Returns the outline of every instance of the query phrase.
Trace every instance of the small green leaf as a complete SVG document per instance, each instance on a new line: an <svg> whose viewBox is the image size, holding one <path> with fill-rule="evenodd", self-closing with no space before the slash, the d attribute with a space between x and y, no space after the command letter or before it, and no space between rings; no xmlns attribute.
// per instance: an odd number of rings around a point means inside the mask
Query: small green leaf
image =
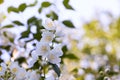
<svg viewBox="0 0 120 80"><path fill-rule="evenodd" d="M32 67L31 69L37 69L41 66L39 62L39 61L36 61Z"/></svg>
<svg viewBox="0 0 120 80"><path fill-rule="evenodd" d="M48 7L52 4L48 2L44 2L40 5L42 5L42 7Z"/></svg>
<svg viewBox="0 0 120 80"><path fill-rule="evenodd" d="M64 0L63 2L64 6L68 9L74 10L69 4L69 0Z"/></svg>
<svg viewBox="0 0 120 80"><path fill-rule="evenodd" d="M4 49L8 51L10 50L11 46L9 45L5 45L7 46L0 46L0 48Z"/></svg>
<svg viewBox="0 0 120 80"><path fill-rule="evenodd" d="M20 5L18 9L20 9L18 10L22 12L26 9L27 5L24 3Z"/></svg>
<svg viewBox="0 0 120 80"><path fill-rule="evenodd" d="M0 57L0 63L4 62Z"/></svg>
<svg viewBox="0 0 120 80"><path fill-rule="evenodd" d="M19 26L23 26L24 24L19 21L15 20L17 21L13 21L13 23Z"/></svg>
<svg viewBox="0 0 120 80"><path fill-rule="evenodd" d="M62 22L64 23L63 24L66 26L70 28L74 28L74 26L71 21L67 20L66 20Z"/></svg>
<svg viewBox="0 0 120 80"><path fill-rule="evenodd" d="M39 13L41 13L42 9L45 8L49 7L51 4L50 2L43 2L41 5L41 6L38 10Z"/></svg>
<svg viewBox="0 0 120 80"><path fill-rule="evenodd" d="M1 29L7 28L11 28L15 27L11 24L7 24L9 25L6 25L0 28Z"/></svg>
<svg viewBox="0 0 120 80"><path fill-rule="evenodd" d="M14 42L14 38L9 38L9 41L13 43Z"/></svg>
<svg viewBox="0 0 120 80"><path fill-rule="evenodd" d="M25 31L21 33L21 37L19 39L25 38L29 36L30 32L30 27L27 27L29 28Z"/></svg>
<svg viewBox="0 0 120 80"><path fill-rule="evenodd" d="M12 6L11 6L7 8L9 9L7 11L9 12L7 13L14 12L18 13L20 11L18 9Z"/></svg>
<svg viewBox="0 0 120 80"><path fill-rule="evenodd" d="M32 25L35 24L35 23L37 19L37 18L33 16L34 17L29 18L27 22L28 25Z"/></svg>
<svg viewBox="0 0 120 80"><path fill-rule="evenodd" d="M18 61L19 65L20 64L24 62L26 62L26 58L24 57L20 57L18 58L14 61Z"/></svg>
<svg viewBox="0 0 120 80"><path fill-rule="evenodd" d="M6 38L7 37L7 33L5 32L3 32L3 34Z"/></svg>
<svg viewBox="0 0 120 80"><path fill-rule="evenodd" d="M0 49L0 57L2 55L2 51ZM1 59L0 61L1 63Z"/></svg>
<svg viewBox="0 0 120 80"><path fill-rule="evenodd" d="M59 68L56 64L48 63L51 65L52 65L54 71L57 73L58 77L60 77L61 72Z"/></svg>
<svg viewBox="0 0 120 80"><path fill-rule="evenodd" d="M32 7L36 5L37 4L37 0L34 1L36 2L33 3L28 5L28 7Z"/></svg>
<svg viewBox="0 0 120 80"><path fill-rule="evenodd" d="M40 40L42 36L40 35L43 33L38 32L35 34L33 34L35 40L36 39L39 41Z"/></svg>
<svg viewBox="0 0 120 80"><path fill-rule="evenodd" d="M64 58L73 59L71 60L75 59L73 60L79 60L79 58L75 55L73 53L69 53L69 54L64 55Z"/></svg>
<svg viewBox="0 0 120 80"><path fill-rule="evenodd" d="M52 12L53 18L53 20L58 20L58 15L54 12Z"/></svg>
<svg viewBox="0 0 120 80"><path fill-rule="evenodd" d="M2 4L4 1L5 0L0 0L0 4Z"/></svg>
<svg viewBox="0 0 120 80"><path fill-rule="evenodd" d="M41 6L38 10L39 14L40 13L42 12L42 8Z"/></svg>
<svg viewBox="0 0 120 80"><path fill-rule="evenodd" d="M54 20L58 20L58 16L55 12L51 11L50 13L46 15L48 18L52 18Z"/></svg>
<svg viewBox="0 0 120 80"><path fill-rule="evenodd" d="M62 50L65 55L68 50L67 46L63 46L62 49Z"/></svg>
<svg viewBox="0 0 120 80"><path fill-rule="evenodd" d="M70 72L73 72L77 73L79 71L77 70L79 69L75 68Z"/></svg>

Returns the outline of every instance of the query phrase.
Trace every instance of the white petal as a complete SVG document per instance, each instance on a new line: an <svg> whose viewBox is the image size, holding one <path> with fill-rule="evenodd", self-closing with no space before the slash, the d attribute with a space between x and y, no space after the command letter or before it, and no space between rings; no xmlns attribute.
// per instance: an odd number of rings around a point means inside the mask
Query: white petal
<svg viewBox="0 0 120 80"><path fill-rule="evenodd" d="M49 18L45 20L45 24L44 25L45 29L50 30L55 30L56 27L55 26L54 22Z"/></svg>
<svg viewBox="0 0 120 80"><path fill-rule="evenodd" d="M54 36L53 32L45 31L42 33L42 36L41 41L44 42L48 42L48 43L52 42L52 41L54 37Z"/></svg>
<svg viewBox="0 0 120 80"><path fill-rule="evenodd" d="M61 46L58 45L57 47L56 45L52 51L56 56L62 56L63 54L63 50L62 52Z"/></svg>
<svg viewBox="0 0 120 80"><path fill-rule="evenodd" d="M48 57L47 55L48 61L49 62L54 64L58 64L61 60L60 58L52 53L49 53Z"/></svg>
<svg viewBox="0 0 120 80"><path fill-rule="evenodd" d="M48 43L43 42L39 42L38 44L37 42L36 48L36 52L37 54L42 56L46 56L50 50L50 47Z"/></svg>

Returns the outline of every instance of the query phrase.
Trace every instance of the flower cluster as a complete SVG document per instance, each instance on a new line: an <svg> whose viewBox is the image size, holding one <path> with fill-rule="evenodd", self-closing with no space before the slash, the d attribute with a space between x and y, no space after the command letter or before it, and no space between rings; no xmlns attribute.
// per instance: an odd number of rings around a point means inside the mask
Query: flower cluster
<svg viewBox="0 0 120 80"><path fill-rule="evenodd" d="M42 31L41 37L42 36L41 40L36 43L36 48L31 54L31 58L30 60L26 59L28 61L26 62L28 67L26 68L28 69L24 68L21 64L20 66L17 61L13 61L11 58L11 61L8 63L2 62L0 65L0 79L7 80L40 80L38 79L47 80L51 80L47 78L50 78L50 76L48 77L44 75L46 74L47 76L45 69L45 67L49 65L53 65L58 68L59 68L58 65L60 64L61 60L61 58L59 58L63 55L62 48L61 50L62 45L55 42L56 36L57 36L56 29L57 28L55 24L55 22L50 19L46 19L44 26L44 29ZM38 66L37 69L34 69L34 67L37 61L39 63L42 64ZM54 77L52 78L56 79ZM48 70L47 72L49 72ZM53 76L55 75L51 75Z"/></svg>
<svg viewBox="0 0 120 80"><path fill-rule="evenodd" d="M53 64L59 64L61 60L60 57L60 55L61 57L63 53L61 49L61 45L53 42L53 39L54 41L56 37L55 33L56 35L55 31L56 33L56 27L54 21L50 20L52 19L48 19L45 21L44 28L46 29L43 30L42 37L40 41L40 43L39 41L36 45L36 51L32 53L32 57L34 60L33 62L32 60L33 65L35 61L36 62L35 60L37 60L38 56L42 56L43 59L47 62L49 62Z"/></svg>
<svg viewBox="0 0 120 80"><path fill-rule="evenodd" d="M40 75L36 73L38 72L37 71L31 70L32 71L28 70L28 71L24 68L19 66L18 62L10 62L9 64L1 63L0 72L0 79L5 80L34 80L32 79L39 80L40 79Z"/></svg>

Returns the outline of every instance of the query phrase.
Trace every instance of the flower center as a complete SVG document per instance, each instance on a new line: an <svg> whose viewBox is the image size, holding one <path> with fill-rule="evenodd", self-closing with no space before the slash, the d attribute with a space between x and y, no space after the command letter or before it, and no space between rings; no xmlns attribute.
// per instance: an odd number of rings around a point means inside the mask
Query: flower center
<svg viewBox="0 0 120 80"><path fill-rule="evenodd" d="M2 71L2 67L0 67L0 71Z"/></svg>
<svg viewBox="0 0 120 80"><path fill-rule="evenodd" d="M51 41L52 39L52 37L50 36L46 36L46 41Z"/></svg>
<svg viewBox="0 0 120 80"><path fill-rule="evenodd" d="M41 51L45 52L49 51L48 50L46 46L42 46Z"/></svg>
<svg viewBox="0 0 120 80"><path fill-rule="evenodd" d="M50 56L50 59L55 59L55 57L52 53Z"/></svg>
<svg viewBox="0 0 120 80"><path fill-rule="evenodd" d="M13 72L17 72L17 68L13 68L12 70Z"/></svg>
<svg viewBox="0 0 120 80"><path fill-rule="evenodd" d="M52 27L54 25L52 24L54 23L51 22L47 23L48 28L49 27Z"/></svg>

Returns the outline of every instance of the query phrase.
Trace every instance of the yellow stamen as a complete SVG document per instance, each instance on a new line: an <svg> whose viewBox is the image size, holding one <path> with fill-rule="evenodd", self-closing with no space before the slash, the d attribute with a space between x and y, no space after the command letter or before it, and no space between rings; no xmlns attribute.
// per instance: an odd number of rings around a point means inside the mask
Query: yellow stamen
<svg viewBox="0 0 120 80"><path fill-rule="evenodd" d="M50 59L55 59L55 57L52 53L50 56Z"/></svg>
<svg viewBox="0 0 120 80"><path fill-rule="evenodd" d="M49 27L53 27L53 23L52 22L48 22L50 23L47 23L48 28Z"/></svg>
<svg viewBox="0 0 120 80"><path fill-rule="evenodd" d="M12 70L13 72L17 72L17 68L13 68Z"/></svg>
<svg viewBox="0 0 120 80"><path fill-rule="evenodd" d="M48 51L46 46L42 46L41 51L46 52Z"/></svg>
<svg viewBox="0 0 120 80"><path fill-rule="evenodd" d="M46 36L46 41L51 41L52 39L52 37L50 36Z"/></svg>
<svg viewBox="0 0 120 80"><path fill-rule="evenodd" d="M0 67L0 71L2 71L2 67Z"/></svg>

